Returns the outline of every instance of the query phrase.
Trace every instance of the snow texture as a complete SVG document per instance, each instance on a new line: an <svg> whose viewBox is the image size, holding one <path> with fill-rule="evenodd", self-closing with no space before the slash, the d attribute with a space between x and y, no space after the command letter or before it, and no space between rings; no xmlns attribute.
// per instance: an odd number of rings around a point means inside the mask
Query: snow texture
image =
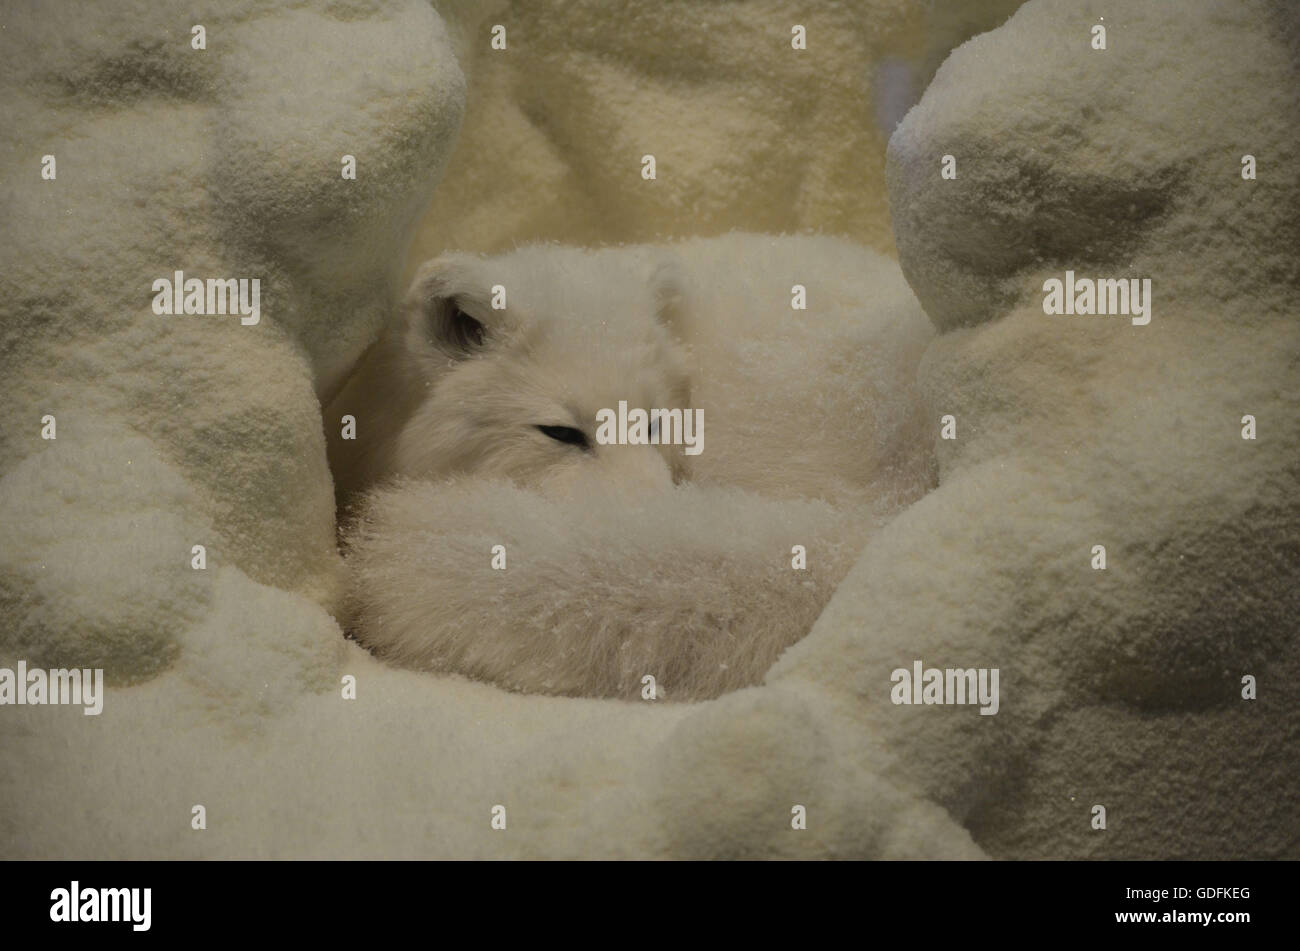
<svg viewBox="0 0 1300 951"><path fill-rule="evenodd" d="M703 234L738 226L779 231L860 214L863 241L888 247L881 179L807 168L806 160L879 159L859 85L800 65L833 90L801 128L756 92L747 105L725 103L755 67L754 43L573 13L567 51L513 32L511 53L550 58L570 84L526 90L484 73L477 5L414 2L230 3L209 18L207 51L189 50L190 8L151 1L6 7L0 37L0 185L6 229L0 283L0 663L105 665L113 681L99 718L69 706L0 708L0 856L17 857L1300 857L1297 787L1297 421L1292 394L1297 367L1297 38L1294 10L1284 2L1085 3L1031 0L1008 24L957 49L891 141L888 194L903 271L942 334L921 371L934 414L956 415L959 439L940 443L941 485L873 536L810 634L757 686L697 705L524 696L479 683L389 668L345 641L330 614L338 595L332 497L318 407L391 311L405 242L450 154L466 95L454 49L494 93L505 146L476 124L420 233L463 248L537 236L558 195L592 192L549 237L626 239L686 218ZM1041 281L1064 271L1152 277L1152 324L1043 315ZM195 275L263 278L263 322L154 316L149 283L180 266ZM1002 711L890 705L889 671L912 662L1002 668ZM535 178L493 177L525 114L571 109L572 123L552 147L601 165L541 165ZM609 177L611 150L663 153L660 173L697 158L713 184L646 197ZM673 154L674 143L642 145L633 115L732 130L742 156ZM934 50L880 39L852 67L877 71L896 53L911 76ZM472 163L501 194L481 216L450 221L464 197ZM658 45L659 84L629 83L609 64ZM917 5L878 3L880 36ZM775 11L757 28L788 47L787 17ZM1110 49L1090 51L1087 31L1105 15ZM358 155L358 181L338 179L341 154ZM1108 806L1108 831L1089 830L1091 804ZM1240 180L1241 154L1258 156L1259 180ZM1259 700L1239 699L1241 675L1259 677ZM190 547L208 545L208 570L190 571ZM808 807L808 830L790 830L791 805ZM958 179L939 180L941 155L957 156ZM39 179L45 153L58 156L58 180ZM508 806L508 830L489 829L495 803ZM58 417L58 440L39 439L45 413ZM1106 572L1088 567L1096 543L1110 552ZM357 677L357 700L339 699L343 674ZM1258 440L1239 438L1245 413L1259 420ZM207 807L207 830L189 828L195 803ZM652 109L638 98L685 87Z"/></svg>
<svg viewBox="0 0 1300 951"><path fill-rule="evenodd" d="M485 41L465 45L462 63L472 82L460 144L416 240L408 271L448 249L498 253L525 241L543 240L582 245L716 235L735 230L777 233L813 229L843 235L887 254L893 250L884 184L885 144L895 124L917 100L945 54L972 34L1000 25L1023 0L837 0L792 6L787 0L608 2L604 0L499 0L477 6L475 31L484 38L493 23L506 26L507 49L493 51ZM643 155L656 158L657 178L651 183L639 179ZM794 25L805 27L807 49L792 49Z"/></svg>
<svg viewBox="0 0 1300 951"><path fill-rule="evenodd" d="M881 772L918 785L996 855L1119 857L1300 857L1299 752L1300 496L1297 492L1296 364L1300 355L1300 99L1300 18L1290 3L1217 2L1113 4L1034 0L1002 27L954 51L890 141L887 182L903 272L942 333L923 359L921 379L935 413L957 416L958 439L939 443L940 488L905 513L868 547L807 640L783 660L777 681L817 683L847 667L871 682L915 657L937 666L1000 666L1003 709L996 717L974 718L959 708L890 707L879 690L864 695L858 724L892 751ZM1127 318L1045 315L1043 283L1069 269L1082 277L1151 278L1152 322L1136 327ZM1107 807L1108 830L1093 832L1087 819L1094 803ZM1250 153L1259 162L1258 180L1243 180L1241 158ZM1108 49L1091 48L1090 27L1105 22ZM1259 680L1258 700L1241 699L1246 674ZM1090 568L1091 547L1106 547L1107 569ZM956 156L957 178L938 175L944 154ZM1257 419L1258 439L1241 438L1246 414Z"/></svg>

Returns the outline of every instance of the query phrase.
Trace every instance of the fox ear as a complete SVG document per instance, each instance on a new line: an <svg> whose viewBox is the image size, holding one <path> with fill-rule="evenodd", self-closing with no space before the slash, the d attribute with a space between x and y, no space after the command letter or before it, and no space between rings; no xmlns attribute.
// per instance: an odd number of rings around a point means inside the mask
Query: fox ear
<svg viewBox="0 0 1300 951"><path fill-rule="evenodd" d="M650 261L648 281L655 305L657 318L676 337L683 336L687 302L687 286L685 269L677 255L670 252L662 252L655 255Z"/></svg>
<svg viewBox="0 0 1300 951"><path fill-rule="evenodd" d="M409 334L454 357L466 356L484 347L489 335L484 317L490 309L489 302L471 280L467 267L473 259L459 254L449 254L426 262L419 269L404 302Z"/></svg>

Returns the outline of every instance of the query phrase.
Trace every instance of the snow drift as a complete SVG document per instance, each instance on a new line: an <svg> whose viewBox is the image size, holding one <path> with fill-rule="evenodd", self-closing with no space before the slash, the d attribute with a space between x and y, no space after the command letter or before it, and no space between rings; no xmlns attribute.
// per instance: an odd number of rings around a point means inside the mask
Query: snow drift
<svg viewBox="0 0 1300 951"><path fill-rule="evenodd" d="M3 14L1 192L6 208L0 420L0 662L106 666L112 682L100 717L66 707L0 708L0 853L7 857L774 857L1297 856L1297 547L1294 379L1297 366L1297 33L1284 2L1097 5L1031 0L1008 24L957 49L891 141L888 194L903 272L941 333L922 365L942 466L940 486L874 536L808 636L757 686L703 704L679 706L522 696L481 684L390 669L344 641L331 615L337 592L332 500L317 402L375 335L398 286L402 247L450 154L466 93L454 55L480 43L471 6L402 2L228 4L207 26L208 50L192 51L188 7L126 2ZM753 183L708 226L785 229L819 221L861 182L805 169L802 150L748 152L712 177L719 195ZM1041 285L1064 272L1153 279L1152 324L1044 315ZM181 266L195 275L262 279L262 321L153 315L149 283ZM999 667L1001 711L891 705L890 671L919 659L932 666ZM523 237L545 217L545 177L498 182L502 231ZM745 76L754 47L723 44L688 62L665 59L663 90L687 74ZM864 155L884 140L848 82L820 102L824 118L858 130ZM627 44L590 17L577 52L557 66L578 78ZM576 121L565 153L604 155L610 141L640 154L638 136ZM624 114L636 87L579 80L592 109ZM722 99L664 98L697 131L710 127ZM865 239L887 246L883 193L866 178ZM690 190L660 193L638 229L695 208ZM770 141L779 121L730 111L737 141ZM641 238L601 222L619 204L606 189L590 237ZM874 68L897 49L921 63L928 51L902 42L844 70ZM1088 30L1105 15L1110 47L1092 51ZM448 223L446 244L493 249ZM559 109L505 90L493 102ZM339 178L340 155L358 157L357 181ZM956 417L957 440L937 440L943 414ZM881 2L872 9L912 17L915 4ZM1107 831L1091 830L1092 805L1108 808ZM495 804L508 806L507 831L488 825ZM1257 180L1240 178L1244 153L1259 159ZM790 829L792 806L807 807L807 831ZM192 545L207 545L207 569L190 568ZM1258 678L1258 700L1240 699L1244 675ZM956 156L958 178L939 178L942 155ZM421 234L456 201L442 193ZM44 154L57 156L57 179L39 178ZM57 417L57 440L41 439L42 416ZM1258 420L1258 439L1241 439L1242 415ZM1095 544L1107 546L1107 570L1090 567ZM207 829L191 829L193 805L206 806ZM343 676L356 677L356 700L342 699ZM646 46L680 38L642 32Z"/></svg>

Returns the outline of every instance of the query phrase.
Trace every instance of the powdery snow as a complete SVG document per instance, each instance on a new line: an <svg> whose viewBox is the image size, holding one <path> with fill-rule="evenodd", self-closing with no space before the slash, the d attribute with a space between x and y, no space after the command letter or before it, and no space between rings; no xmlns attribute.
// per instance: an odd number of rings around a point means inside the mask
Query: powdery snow
<svg viewBox="0 0 1300 951"><path fill-rule="evenodd" d="M190 7L139 1L5 14L0 39L0 190L7 208L0 359L0 663L105 665L112 683L99 718L71 706L0 709L0 855L19 857L952 857L1297 855L1296 465L1297 221L1295 22L1285 3L1131 2L1122 7L1031 0L1008 24L957 49L890 143L889 198L903 272L943 335L929 348L921 378L934 412L957 415L959 439L940 443L941 486L875 535L807 638L758 686L695 706L521 696L488 685L388 668L344 640L330 614L338 592L331 492L316 401L374 336L398 289L402 249L450 154L465 96L452 45L464 55L482 24L469 3L445 6L448 30L425 2L229 3L208 21L208 51L189 50ZM719 95L650 98L693 130L718 124L755 148L709 177L716 185L615 201L608 150L663 151L660 170L716 160L671 142L643 147L632 122L592 124L593 115L633 115L641 87L596 64L638 45L678 45L682 29L638 33L580 12L572 50L527 53L527 29L510 34L515 53L560 59L546 84L492 87L508 151L524 110L575 108L565 154L590 154L593 167L539 166L536 177L492 180L490 130L477 124L458 161L479 162L507 217L434 226L462 206L447 184L422 228L423 242L491 250L490 241L532 237L554 204L527 197L559 183L604 195L546 237L621 239L701 211L710 232L738 225L776 230L861 216L861 240L888 245L880 178L850 176L883 142L850 80L812 110L827 169L807 173L802 134L754 101L724 113ZM1152 277L1153 323L1044 316L1040 285L1069 267L1084 275ZM261 277L263 321L152 315L150 282L180 266L193 275ZM888 673L917 659L934 666L1000 666L1002 710L892 706ZM689 60L702 73L737 78L753 67L753 43L736 41ZM873 70L887 53L920 65L932 52L922 42L873 46L853 68ZM1088 50L1088 29L1103 14L1112 25L1107 52ZM358 181L338 179L341 153L358 155ZM1239 179L1243 152L1260 157L1259 181ZM1237 698L1243 673L1260 678L1257 702ZM1109 830L1089 830L1091 804L1107 805ZM957 155L959 179L940 181L938 158ZM190 571L193 543L207 544L208 571ZM1242 414L1259 419L1259 440L1239 439ZM489 829L490 808L508 806L508 831ZM58 155L58 180L39 179L44 153ZM808 807L808 831L790 831L793 804ZM58 416L58 440L39 439L44 413ZM1095 543L1107 544L1108 570L1088 567ZM357 677L357 700L339 698L342 675ZM207 807L207 830L189 828L195 803ZM914 18L914 3L877 7ZM783 15L772 43L789 46Z"/></svg>

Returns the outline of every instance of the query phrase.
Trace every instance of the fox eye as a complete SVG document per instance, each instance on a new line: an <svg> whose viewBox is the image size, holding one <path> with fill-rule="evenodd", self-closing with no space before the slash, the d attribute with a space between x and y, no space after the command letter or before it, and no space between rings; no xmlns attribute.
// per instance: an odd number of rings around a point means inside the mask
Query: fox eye
<svg viewBox="0 0 1300 951"><path fill-rule="evenodd" d="M585 449L588 445L587 437L582 431L576 428L564 426L540 425L535 427L545 435L557 441L575 445Z"/></svg>

